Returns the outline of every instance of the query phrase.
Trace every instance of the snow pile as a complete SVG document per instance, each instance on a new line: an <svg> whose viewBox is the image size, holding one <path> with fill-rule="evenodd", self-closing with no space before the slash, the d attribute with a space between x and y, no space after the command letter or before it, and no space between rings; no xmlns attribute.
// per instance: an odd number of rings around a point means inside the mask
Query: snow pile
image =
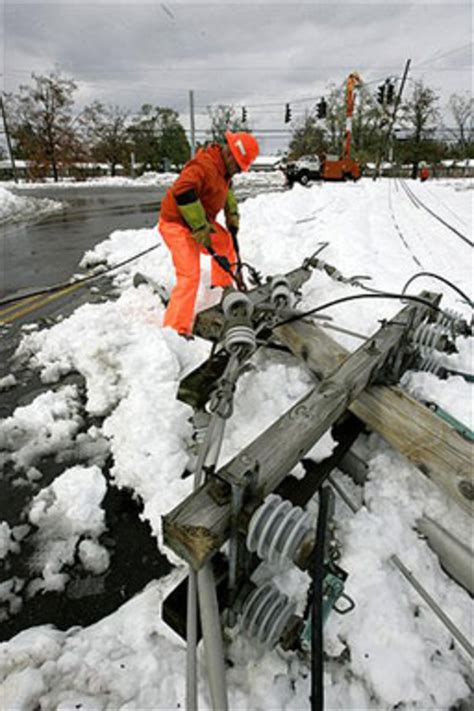
<svg viewBox="0 0 474 711"><path fill-rule="evenodd" d="M16 383L17 382L15 376L12 374L10 374L1 378L0 379L0 391L4 391L9 389L13 387Z"/></svg>
<svg viewBox="0 0 474 711"><path fill-rule="evenodd" d="M363 504L355 515L338 501L336 517L342 552L340 564L349 574L345 591L356 601L355 611L343 616L331 615L325 629L327 707L351 709L448 708L469 694L470 662L446 629L392 565L394 554L404 562L468 638L472 627L472 599L443 572L435 555L416 534L415 523L424 514L440 522L464 542L472 538L471 520L424 475L374 434L358 438L357 452L369 464ZM119 486L130 487L144 503L143 513L159 538L162 516L191 491L191 481L180 476L191 461L191 408L175 400L179 381L209 355L209 345L199 339L187 343L162 325L164 308L149 286L132 287L134 271L142 271L169 289L175 281L170 257L155 230L116 232L84 257L84 265L115 264L157 243L162 246L116 273L117 301L82 307L55 327L25 335L18 353L39 370L44 383L58 382L66 373L79 372L85 380L85 411L103 420L91 437L106 438L113 458L112 475ZM240 240L243 257L266 275L289 272L328 241L322 257L346 276L363 275L371 287L399 292L415 271L436 271L471 295L470 248L410 202L392 181L361 181L357 184L323 185L255 197L242 204ZM151 585L115 613L89 629L59 633L46 626L24 632L0 647L0 677L5 708L40 706L44 709L124 709L184 707L185 647L161 621L161 602L183 573L183 564L177 572ZM86 568L99 574L109 563L97 540L101 530L100 494L103 481L97 467L71 469L35 498L29 519L39 525L41 585L64 585L64 564L76 554ZM241 450L311 387L311 378L296 362L281 354L256 353L254 367L238 381L233 417L228 421L220 465ZM233 665L227 672L230 709L300 709L309 707L309 669L294 653L264 652L238 634L226 652ZM74 447L77 437L77 411L71 403L64 414L71 431L57 436L47 411L29 430L18 409L0 432L8 459L32 466L40 450L48 446L42 425L52 432L53 449ZM418 397L435 401L468 426L471 420L472 384L457 376L443 380L425 373L407 373L403 383ZM323 309L334 325L369 335L402 307L399 300L369 298ZM448 217L452 204L461 228L471 230L470 194L447 185L412 186L418 195ZM324 271L317 271L303 289L302 309L365 293L357 286L332 280ZM409 290L412 294L426 288L443 293L442 307L454 308L470 320L470 310L446 284L421 277ZM471 339L458 339L459 353L442 357L445 366L472 373ZM301 603L306 595L307 577L291 573L278 578L278 584ZM203 258L203 281L199 294L198 309L214 303L218 295L209 291L209 263ZM205 663L200 649L200 707L209 708ZM328 434L310 454L320 458L330 452L334 444ZM353 335L330 332L352 351L361 341ZM62 388L45 405L53 412ZM335 474L339 482L351 489L344 476ZM4 550L11 535L3 528ZM79 511L72 510L72 498L78 498Z"/></svg>
<svg viewBox="0 0 474 711"><path fill-rule="evenodd" d="M79 413L78 389L74 386L67 386L56 392L52 391L41 394L29 405L17 408L13 415L0 422L0 465L11 461L16 471L26 471L42 457L55 454L70 446L82 423Z"/></svg>
<svg viewBox="0 0 474 711"><path fill-rule="evenodd" d="M7 555L11 552L18 552L19 548L18 543L16 543L13 537L11 527L3 520L0 524L0 560L5 559Z"/></svg>
<svg viewBox="0 0 474 711"><path fill-rule="evenodd" d="M263 186L275 189L282 188L286 183L286 179L284 173L278 170L273 170L271 171L252 171L236 174L233 178L233 186L237 189Z"/></svg>
<svg viewBox="0 0 474 711"><path fill-rule="evenodd" d="M96 542L98 538L105 530L105 513L101 507L101 503L106 491L105 479L98 467L85 467L77 466L67 470L54 481L50 486L43 489L34 497L29 513L29 521L38 529L30 543L35 544L34 571L42 576L30 582L28 593L32 595L41 590L62 590L70 577L62 571L63 567L74 564L76 551L87 570L98 573L102 572L108 568L108 552Z"/></svg>
<svg viewBox="0 0 474 711"><path fill-rule="evenodd" d="M0 187L0 224L5 224L9 222L16 222L41 219L48 215L57 213L63 211L63 205L59 202L48 199L40 199L15 195L4 187Z"/></svg>
<svg viewBox="0 0 474 711"><path fill-rule="evenodd" d="M23 192L33 191L37 188L43 188L46 182L49 189L57 188L61 190L65 189L72 191L85 187L91 188L98 187L123 188L136 188L151 187L168 188L176 179L179 173L169 172L160 173L149 171L135 178L123 176L106 176L95 178L89 178L83 181L62 181L55 183L48 181L33 183L23 183L18 188ZM241 189L261 186L279 188L283 187L285 183L285 177L281 171L260 171L241 173L234 176L233 183L235 187Z"/></svg>

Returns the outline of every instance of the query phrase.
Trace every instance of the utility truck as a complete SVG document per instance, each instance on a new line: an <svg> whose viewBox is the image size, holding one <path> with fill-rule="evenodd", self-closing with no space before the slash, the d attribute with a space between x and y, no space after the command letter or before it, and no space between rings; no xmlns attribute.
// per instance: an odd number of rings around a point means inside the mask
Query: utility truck
<svg viewBox="0 0 474 711"><path fill-rule="evenodd" d="M322 155L306 155L295 161L287 163L284 169L290 188L296 182L306 185L312 180L358 180L361 175L360 165L351 158L351 144L352 122L354 103L354 92L357 85L361 83L359 75L354 72L348 76L346 92L346 128L342 156Z"/></svg>

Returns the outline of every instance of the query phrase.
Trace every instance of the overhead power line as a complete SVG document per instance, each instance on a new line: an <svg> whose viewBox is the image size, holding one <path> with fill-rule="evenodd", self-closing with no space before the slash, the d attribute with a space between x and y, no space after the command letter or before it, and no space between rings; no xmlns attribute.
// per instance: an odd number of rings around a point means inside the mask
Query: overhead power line
<svg viewBox="0 0 474 711"><path fill-rule="evenodd" d="M430 56L426 59L421 61L414 65L415 67L419 67L429 62L433 62L446 57L447 56L463 51L469 47L472 47L474 43L472 41L463 45L455 47L440 54L434 54Z"/></svg>

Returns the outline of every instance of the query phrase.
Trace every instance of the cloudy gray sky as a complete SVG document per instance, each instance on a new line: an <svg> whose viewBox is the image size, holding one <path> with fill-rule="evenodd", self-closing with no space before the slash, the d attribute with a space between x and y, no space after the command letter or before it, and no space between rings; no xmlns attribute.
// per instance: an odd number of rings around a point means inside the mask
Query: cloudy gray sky
<svg viewBox="0 0 474 711"><path fill-rule="evenodd" d="M194 91L198 130L210 126L206 106L224 103L247 107L249 122L261 139L263 151L269 153L286 143L285 134L267 132L288 130L283 120L285 102L290 102L294 121L333 85L341 85L350 71L356 70L375 92L378 81L392 75L401 76L406 58L412 58L411 79L422 79L440 94L442 105L447 105L450 94L470 91L472 78L472 4L432 0L428 2L339 1L278 3L272 2L127 2L64 0L54 2L3 0L1 9L3 24L3 90L16 91L20 83L28 83L32 71L42 74L56 69L77 82L76 109L96 99L136 110L145 102L178 109L185 127L189 127L188 106L190 88Z"/></svg>

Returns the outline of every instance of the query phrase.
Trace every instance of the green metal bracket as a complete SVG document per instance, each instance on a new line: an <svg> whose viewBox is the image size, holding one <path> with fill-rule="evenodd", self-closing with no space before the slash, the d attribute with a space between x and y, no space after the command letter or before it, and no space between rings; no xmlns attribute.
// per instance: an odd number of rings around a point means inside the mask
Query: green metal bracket
<svg viewBox="0 0 474 711"><path fill-rule="evenodd" d="M458 420L445 410L433 402L426 402L427 407L440 417L444 421L455 429L461 436L469 441L474 441L474 432L467 426Z"/></svg>
<svg viewBox="0 0 474 711"><path fill-rule="evenodd" d="M323 582L323 624L325 624L331 612L339 598L343 595L344 589L344 583L341 578L331 573L327 573ZM310 613L305 621L304 625L300 634L300 642L303 650L307 651L311 650L312 621L312 616Z"/></svg>

